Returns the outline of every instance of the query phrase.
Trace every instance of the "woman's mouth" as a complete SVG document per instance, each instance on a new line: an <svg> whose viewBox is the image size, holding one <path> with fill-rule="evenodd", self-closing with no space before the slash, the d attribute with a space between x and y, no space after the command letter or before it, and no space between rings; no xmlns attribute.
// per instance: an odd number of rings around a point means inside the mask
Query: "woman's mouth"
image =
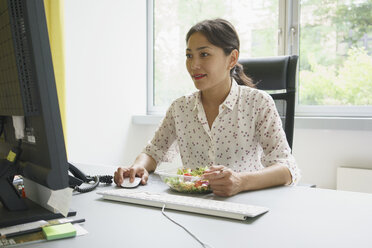
<svg viewBox="0 0 372 248"><path fill-rule="evenodd" d="M197 80L204 78L207 74L194 74L193 77L196 81Z"/></svg>

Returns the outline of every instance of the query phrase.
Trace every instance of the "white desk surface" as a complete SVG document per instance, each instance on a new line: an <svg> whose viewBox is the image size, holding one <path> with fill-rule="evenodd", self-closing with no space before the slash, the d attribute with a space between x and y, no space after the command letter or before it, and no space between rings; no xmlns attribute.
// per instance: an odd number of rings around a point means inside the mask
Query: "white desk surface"
<svg viewBox="0 0 372 248"><path fill-rule="evenodd" d="M302 187L279 187L258 191L241 193L229 198L216 197L211 194L202 197L269 207L270 211L263 215L244 221L240 221L187 213L170 210L166 211L172 218L181 223L203 241L215 248L246 247L252 248L269 247L303 248L308 247L333 247L342 248L359 247L372 247L372 194L358 193ZM89 193L73 195L72 208L78 212L76 218L85 218L86 222L82 225L90 234L74 238L23 246L28 247L69 248L108 247L112 248L119 247L157 247L161 248L174 247L202 247L182 229L165 218L161 213L161 209L157 208L103 200L96 192L102 190L113 189L115 186L102 186L97 190ZM157 176L151 176L148 185L140 187L136 190L142 190L173 193L160 180Z"/></svg>

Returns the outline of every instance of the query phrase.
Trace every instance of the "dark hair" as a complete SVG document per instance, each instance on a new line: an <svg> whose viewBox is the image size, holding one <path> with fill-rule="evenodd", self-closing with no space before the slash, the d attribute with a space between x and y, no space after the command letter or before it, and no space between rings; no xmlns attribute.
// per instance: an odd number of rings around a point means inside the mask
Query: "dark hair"
<svg viewBox="0 0 372 248"><path fill-rule="evenodd" d="M238 35L235 29L231 23L223 19L214 19L212 20L205 20L194 25L188 32L186 36L186 41L187 43L192 34L199 32L203 34L211 44L218 47L223 48L225 55L230 55L233 50L236 49L239 51L240 43ZM239 85L245 85L251 87L255 87L251 78L244 74L243 67L241 64L237 63L230 71L230 76L234 78Z"/></svg>

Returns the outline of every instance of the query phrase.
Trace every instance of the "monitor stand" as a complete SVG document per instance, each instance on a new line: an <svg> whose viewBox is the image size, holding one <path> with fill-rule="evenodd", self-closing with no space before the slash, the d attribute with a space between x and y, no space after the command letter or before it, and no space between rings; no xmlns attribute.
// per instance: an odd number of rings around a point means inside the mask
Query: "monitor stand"
<svg viewBox="0 0 372 248"><path fill-rule="evenodd" d="M31 199L24 198L23 200L28 209L24 210L16 211L11 211L7 209L0 203L0 228L21 224L42 220L49 220L53 219L64 218L63 214L58 213L54 213L46 209L30 200ZM67 217L75 216L77 211L71 210L68 213Z"/></svg>
<svg viewBox="0 0 372 248"><path fill-rule="evenodd" d="M10 226L32 222L40 220L47 220L61 218L65 217L59 213L54 213L50 211L29 199L25 198L22 198L16 189L13 185L13 180L15 172L11 163L4 159L0 159L0 228ZM76 216L76 211L70 210L67 216Z"/></svg>

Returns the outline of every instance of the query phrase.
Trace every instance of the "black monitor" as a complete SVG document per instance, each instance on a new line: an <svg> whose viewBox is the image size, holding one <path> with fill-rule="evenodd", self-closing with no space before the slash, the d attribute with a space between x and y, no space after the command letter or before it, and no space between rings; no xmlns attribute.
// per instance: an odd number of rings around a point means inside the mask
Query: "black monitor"
<svg viewBox="0 0 372 248"><path fill-rule="evenodd" d="M63 189L69 186L68 177L68 166L58 100L53 66L45 12L43 0L0 0L0 133L0 227L8 226L43 219L45 220L63 216L51 212L39 206L32 201L21 197L13 185L13 176L16 174L53 190ZM17 120L24 124L24 138L16 139L13 120Z"/></svg>

